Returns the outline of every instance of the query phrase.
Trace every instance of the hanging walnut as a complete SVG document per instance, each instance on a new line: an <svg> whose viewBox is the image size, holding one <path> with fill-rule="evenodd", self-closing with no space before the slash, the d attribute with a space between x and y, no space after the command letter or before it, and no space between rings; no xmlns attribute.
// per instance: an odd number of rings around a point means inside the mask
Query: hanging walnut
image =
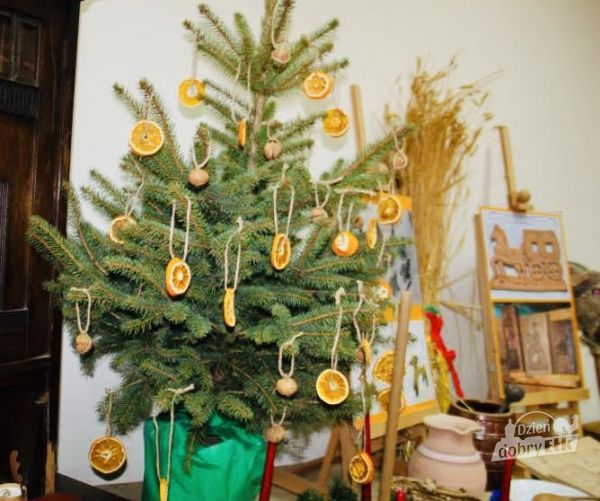
<svg viewBox="0 0 600 501"><path fill-rule="evenodd" d="M274 425L267 429L265 433L265 437L268 442L279 443L284 440L286 431L284 427L280 425Z"/></svg>
<svg viewBox="0 0 600 501"><path fill-rule="evenodd" d="M209 174L207 173L205 169L198 168L194 168L189 171L188 176L188 182L194 186L199 187L204 185L208 182L209 178Z"/></svg>
<svg viewBox="0 0 600 501"><path fill-rule="evenodd" d="M320 207L314 207L311 211L311 220L314 224L315 223L319 221L328 217L328 215L324 208Z"/></svg>
<svg viewBox="0 0 600 501"><path fill-rule="evenodd" d="M275 160L281 155L282 151L282 146L281 142L277 139L269 139L266 143L264 147L264 155L267 160Z"/></svg>
<svg viewBox="0 0 600 501"><path fill-rule="evenodd" d="M391 160L392 167L396 170L402 170L408 166L408 159L404 151L398 150L392 155Z"/></svg>
<svg viewBox="0 0 600 501"><path fill-rule="evenodd" d="M276 391L281 395L286 397L290 397L294 395L298 390L298 385L296 381L291 377L286 376L281 378L277 381L276 387Z"/></svg>
<svg viewBox="0 0 600 501"><path fill-rule="evenodd" d="M83 355L87 353L92 349L93 343L92 339L87 332L82 331L76 336L74 345L75 349L78 354Z"/></svg>
<svg viewBox="0 0 600 501"><path fill-rule="evenodd" d="M271 57L274 62L281 66L285 65L290 61L291 55L289 44L287 41L277 43L275 47L271 54Z"/></svg>

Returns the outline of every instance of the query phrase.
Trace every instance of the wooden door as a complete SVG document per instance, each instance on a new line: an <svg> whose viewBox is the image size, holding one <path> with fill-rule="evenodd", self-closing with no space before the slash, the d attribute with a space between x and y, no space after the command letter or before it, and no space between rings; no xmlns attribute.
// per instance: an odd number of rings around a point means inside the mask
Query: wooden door
<svg viewBox="0 0 600 501"><path fill-rule="evenodd" d="M31 214L39 214L61 228L65 226L65 200L60 189L61 183L68 178L74 71L79 5L79 0L0 0L0 482L10 480L9 453L18 450L23 479L32 497L42 494L45 488L47 444L56 442L58 408L61 322L48 296L41 285L52 276L52 270L27 243L24 237Z"/></svg>

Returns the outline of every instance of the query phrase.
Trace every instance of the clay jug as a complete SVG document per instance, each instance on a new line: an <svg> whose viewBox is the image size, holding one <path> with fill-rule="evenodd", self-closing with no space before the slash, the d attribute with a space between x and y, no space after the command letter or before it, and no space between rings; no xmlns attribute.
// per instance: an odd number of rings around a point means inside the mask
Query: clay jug
<svg viewBox="0 0 600 501"><path fill-rule="evenodd" d="M486 469L480 454L475 448L472 435L481 428L476 422L462 417L443 414L435 414L424 418L424 423L428 429L427 439L417 447L408 464L408 476L418 478L429 478L434 480L438 486L454 490L464 489L468 494L475 496L482 496L486 485Z"/></svg>

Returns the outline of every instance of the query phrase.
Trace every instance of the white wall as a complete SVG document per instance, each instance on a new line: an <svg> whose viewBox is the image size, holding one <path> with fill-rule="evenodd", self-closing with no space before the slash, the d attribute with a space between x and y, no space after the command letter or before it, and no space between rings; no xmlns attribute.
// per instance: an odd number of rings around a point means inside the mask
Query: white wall
<svg viewBox="0 0 600 501"><path fill-rule="evenodd" d="M491 96L488 107L496 114L495 124L509 125L519 186L529 188L538 209L563 211L571 258L600 269L600 229L596 219L599 191L597 142L599 137L600 89L599 51L600 45L600 2L593 0L381 0L374 2L302 0L297 7L292 35L299 35L315 28L315 24L336 16L342 21L337 40L337 54L350 57L351 66L338 81L338 101L349 110L348 84L361 84L368 137L378 137L384 103L400 104L407 95L399 93L398 76L405 90L417 56L424 56L432 69L441 68L457 53L461 63L455 79L458 84L501 72L489 85ZM197 19L196 0L86 0L82 3L75 104L71 179L77 187L87 182L89 169L97 168L116 179L120 157L126 150L131 117L112 95L111 86L115 80L134 90L139 77L147 77L154 83L172 113L181 143L188 150L197 117L206 117L206 110L183 115L176 102L176 85L190 72L191 52L180 23L184 18ZM93 409L106 388L117 381L106 365L100 366L94 379L84 378L65 336L60 420L59 472L92 483L103 483L87 466L87 448L92 439L103 434L103 425L97 422ZM491 129L485 132L478 152L469 163L471 194L463 208L469 216L482 203L503 205L505 189L497 133ZM459 350L458 365L467 394L482 397L486 392L485 369L481 333L471 332L467 324L448 319L448 343ZM316 130L317 144L310 164L316 174L327 168L335 158L354 155L353 133L340 140L326 139ZM243 9L257 30L262 1L212 0L211 5L227 21L235 10ZM130 464L119 482L133 481L142 478L142 434L137 432L126 438ZM474 248L470 216L456 223L468 235L462 252L451 268L452 277L474 268ZM458 283L451 297L465 303L477 302L472 276ZM285 117L303 112L315 106L298 94L288 99ZM600 408L597 400L586 404L584 419L600 419ZM200 76L215 74L202 58L199 63ZM315 445L311 453L318 453L321 446Z"/></svg>

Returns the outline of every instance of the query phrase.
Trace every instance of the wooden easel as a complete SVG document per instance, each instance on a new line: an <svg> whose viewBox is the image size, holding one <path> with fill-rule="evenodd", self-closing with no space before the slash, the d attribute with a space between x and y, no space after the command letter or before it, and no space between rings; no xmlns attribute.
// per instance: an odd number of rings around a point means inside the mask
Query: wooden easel
<svg viewBox="0 0 600 501"><path fill-rule="evenodd" d="M497 126L500 136L507 187L507 191L508 205L510 209L516 212L524 212L533 210L533 205L529 203L531 198L531 194L527 189L517 191L516 186L513 161L507 126Z"/></svg>

